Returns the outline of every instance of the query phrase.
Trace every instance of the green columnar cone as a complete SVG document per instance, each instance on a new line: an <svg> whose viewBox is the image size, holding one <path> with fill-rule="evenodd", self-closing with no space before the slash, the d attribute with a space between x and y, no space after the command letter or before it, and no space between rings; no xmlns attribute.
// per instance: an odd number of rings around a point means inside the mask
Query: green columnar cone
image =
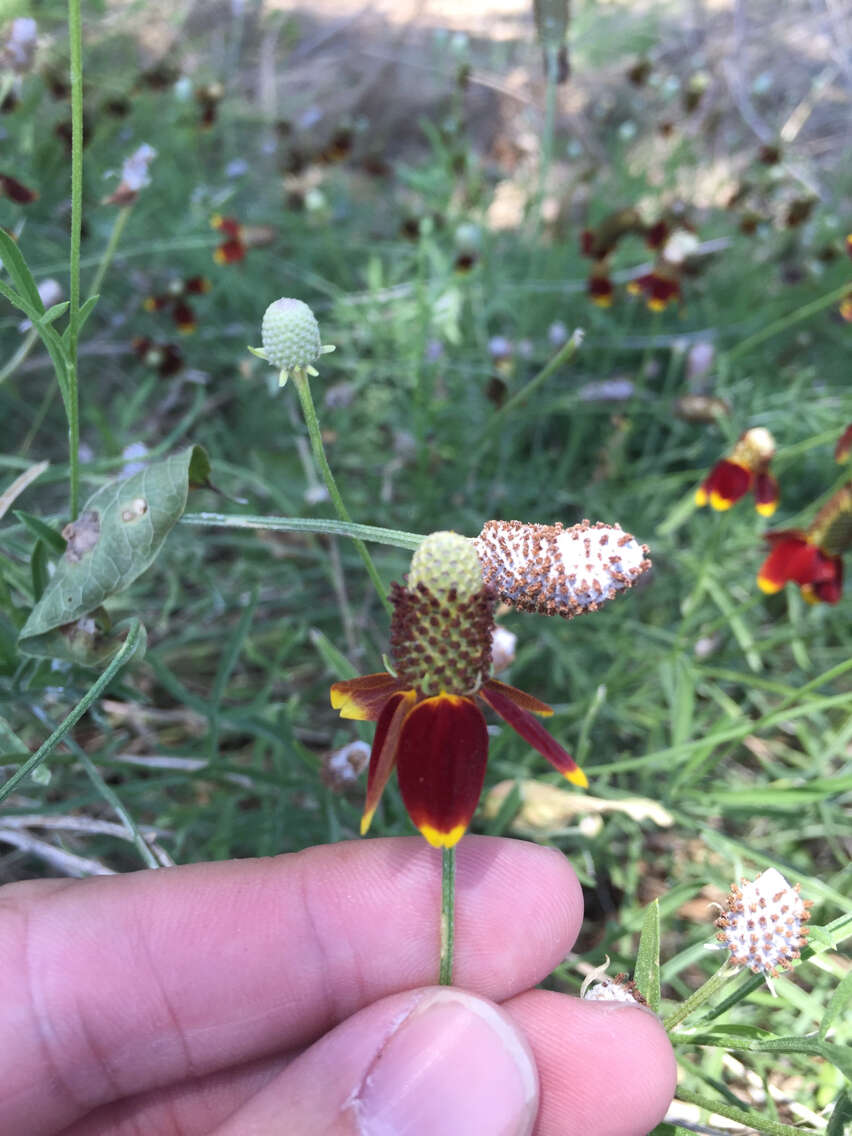
<svg viewBox="0 0 852 1136"><path fill-rule="evenodd" d="M493 597L484 584L480 564L473 542L453 532L438 532L428 536L413 555L406 589L395 585L391 597L394 607L391 635L392 652L401 679L428 697L443 692L465 696L474 692L489 675L493 624Z"/></svg>

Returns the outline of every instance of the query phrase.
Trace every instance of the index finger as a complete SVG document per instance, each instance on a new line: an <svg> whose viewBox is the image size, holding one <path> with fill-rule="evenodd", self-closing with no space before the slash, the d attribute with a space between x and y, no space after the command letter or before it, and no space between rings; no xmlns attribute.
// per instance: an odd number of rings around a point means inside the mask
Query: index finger
<svg viewBox="0 0 852 1136"><path fill-rule="evenodd" d="M0 1029L0 1051L16 1052L0 1104L0 1131L50 1132L108 1101L307 1044L356 1011L386 995L435 981L439 937L440 855L417 837L323 846L276 859L200 865L57 885L11 885L0 891L0 987L4 1016ZM467 836L457 852L456 982L498 1002L535 984L561 960L572 945L581 919L582 901L575 875L559 852L516 841Z"/></svg>

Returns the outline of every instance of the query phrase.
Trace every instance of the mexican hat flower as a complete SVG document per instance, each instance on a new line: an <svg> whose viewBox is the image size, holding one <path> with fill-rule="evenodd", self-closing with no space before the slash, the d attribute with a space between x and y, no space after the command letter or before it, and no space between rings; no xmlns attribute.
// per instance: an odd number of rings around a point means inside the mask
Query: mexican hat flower
<svg viewBox="0 0 852 1136"><path fill-rule="evenodd" d="M536 719L553 713L550 707L533 696L490 677L495 595L485 582L474 542L454 532L437 532L426 538L415 552L405 586L393 584L391 594L393 609L391 638L394 669L333 684L330 703L345 718L378 722L368 769L367 796L361 823L362 835L367 832L384 789L395 767L403 800L409 817L432 846L452 848L466 831L479 801L487 763L488 731L481 706L489 706L572 783L585 788L588 779L567 752L558 744Z"/></svg>
<svg viewBox="0 0 852 1136"><path fill-rule="evenodd" d="M146 311L155 312L170 308L172 317L179 331L183 334L190 334L196 329L197 323L194 311L186 298L189 295L204 294L210 290L210 282L206 277L198 275L183 279L177 278L170 282L165 293L146 297L143 305Z"/></svg>
<svg viewBox="0 0 852 1136"><path fill-rule="evenodd" d="M733 448L729 456L717 462L696 492L695 501L698 506L704 506L709 502L713 509L720 511L727 510L751 490L754 494L756 510L762 515L769 516L774 513L779 501L779 490L777 481L769 472L769 465L775 452L775 442L771 433L762 426L744 432Z"/></svg>
<svg viewBox="0 0 852 1136"><path fill-rule="evenodd" d="M242 262L249 248L267 246L274 240L276 233L275 229L269 226L246 226L236 218L216 213L210 219L210 226L223 235L224 241L213 251L213 259L220 265Z"/></svg>
<svg viewBox="0 0 852 1136"><path fill-rule="evenodd" d="M807 530L787 530L765 534L771 548L757 576L758 587L766 594L778 593L788 581L797 584L808 602L838 603L842 594L843 570L842 554L852 546L852 481L839 489L819 511Z"/></svg>

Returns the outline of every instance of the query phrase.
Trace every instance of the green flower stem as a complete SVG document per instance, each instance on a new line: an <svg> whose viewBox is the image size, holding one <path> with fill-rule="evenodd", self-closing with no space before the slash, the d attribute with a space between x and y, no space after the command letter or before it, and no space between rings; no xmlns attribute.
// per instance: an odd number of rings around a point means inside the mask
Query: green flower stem
<svg viewBox="0 0 852 1136"><path fill-rule="evenodd" d="M80 251L82 212L83 108L83 77L81 0L68 0L68 23L69 33L72 133L71 206L69 285L68 395L67 401L70 481L70 518L76 520L79 505L79 406L77 360L78 321L80 302Z"/></svg>
<svg viewBox="0 0 852 1136"><path fill-rule="evenodd" d="M557 369L570 361L582 343L583 333L577 328L558 352L523 388L510 398L492 415L482 433L483 442L490 437L516 407L531 396Z"/></svg>
<svg viewBox="0 0 852 1136"><path fill-rule="evenodd" d="M851 287L846 283L838 288L776 320L734 346L725 353L728 361L732 360L754 347L797 323L809 318L825 308L841 301Z"/></svg>
<svg viewBox="0 0 852 1136"><path fill-rule="evenodd" d="M443 847L442 852L442 883L440 939L439 985L452 985L453 979L455 893L455 847Z"/></svg>
<svg viewBox="0 0 852 1136"><path fill-rule="evenodd" d="M732 1106L721 1100L713 1100L678 1087L675 1099L688 1103L746 1125L749 1130L776 1136L802 1136L807 1130L771 1120L761 1113Z"/></svg>
<svg viewBox="0 0 852 1136"><path fill-rule="evenodd" d="M124 642L103 673L95 682L64 720L51 734L37 751L28 758L0 788L0 803L44 761L91 706L100 696L115 676L134 655L142 637L140 620L132 619Z"/></svg>
<svg viewBox="0 0 852 1136"><path fill-rule="evenodd" d="M340 520L351 524L351 519L342 499L326 457L318 420L307 376L297 370L293 375L293 381L299 397L315 461L322 475ZM356 547L385 610L390 614L392 610L386 591L364 542L355 537Z"/></svg>
<svg viewBox="0 0 852 1136"><path fill-rule="evenodd" d="M717 992L728 980L732 975L736 973L736 969L730 966L730 962L727 957L725 961L713 975L678 1006L663 1022L664 1028L669 1032Z"/></svg>
<svg viewBox="0 0 852 1136"><path fill-rule="evenodd" d="M184 514L179 522L184 524L245 529L311 533L340 536L413 550L421 544L425 535L343 521L337 521L329 519L242 515L233 515L205 512Z"/></svg>
<svg viewBox="0 0 852 1136"><path fill-rule="evenodd" d="M117 213L109 239L100 261L89 291L89 297L97 295L106 272L113 258L120 239L131 212L131 206L123 206Z"/></svg>

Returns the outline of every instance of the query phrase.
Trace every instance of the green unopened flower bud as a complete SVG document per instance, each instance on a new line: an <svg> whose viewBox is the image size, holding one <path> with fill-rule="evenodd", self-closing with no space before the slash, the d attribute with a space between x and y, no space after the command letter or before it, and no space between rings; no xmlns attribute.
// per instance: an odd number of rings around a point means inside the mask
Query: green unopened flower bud
<svg viewBox="0 0 852 1136"><path fill-rule="evenodd" d="M248 348L253 354L280 369L279 385L283 386L291 373L295 376L314 375L318 373L312 365L320 355L333 351L335 347L321 344L320 331L316 318L308 305L300 300L292 298L280 298L267 307L262 320L262 348Z"/></svg>
<svg viewBox="0 0 852 1136"><path fill-rule="evenodd" d="M479 559L472 541L453 532L438 532L428 536L413 555L406 588L394 584L391 596L394 608L391 632L391 646L398 677L427 697L444 692L465 696L477 690L490 673L494 600L483 581Z"/></svg>
<svg viewBox="0 0 852 1136"><path fill-rule="evenodd" d="M413 555L408 578L409 588L415 588L421 583L434 595L444 599L452 589L460 600L465 600L482 590L483 583L481 566L473 542L457 533L449 531L439 531L426 537Z"/></svg>

